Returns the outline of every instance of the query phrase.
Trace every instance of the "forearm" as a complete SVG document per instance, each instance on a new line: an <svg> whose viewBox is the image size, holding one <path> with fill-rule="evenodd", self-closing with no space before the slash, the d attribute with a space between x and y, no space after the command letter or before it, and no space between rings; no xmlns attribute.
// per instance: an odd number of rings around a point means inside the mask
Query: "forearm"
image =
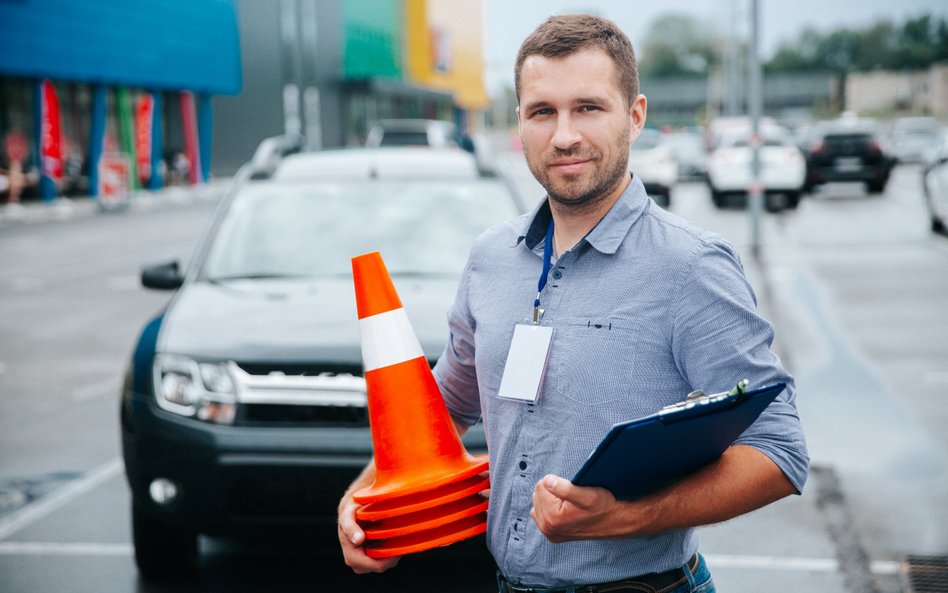
<svg viewBox="0 0 948 593"><path fill-rule="evenodd" d="M731 447L717 460L680 482L655 494L636 501L618 503L615 526L621 531L612 537L649 535L666 531L722 522L757 509L794 493L795 489L773 461L753 447L737 445Z"/></svg>
<svg viewBox="0 0 948 593"><path fill-rule="evenodd" d="M617 501L610 492L601 488L575 486L563 478L548 475L538 483L535 489L531 514L543 534L553 543L587 539L612 539L645 536L676 529L692 527L724 521L766 505L794 492L794 488L775 464L761 452L749 446L732 446L719 459L679 482L655 494L633 501Z"/></svg>

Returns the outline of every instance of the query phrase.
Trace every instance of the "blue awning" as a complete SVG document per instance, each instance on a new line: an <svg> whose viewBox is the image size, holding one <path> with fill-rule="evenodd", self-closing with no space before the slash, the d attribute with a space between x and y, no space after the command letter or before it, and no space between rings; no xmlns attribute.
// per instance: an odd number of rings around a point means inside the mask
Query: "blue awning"
<svg viewBox="0 0 948 593"><path fill-rule="evenodd" d="M241 89L240 45L235 7L233 0L0 0L0 75L75 81L151 89L182 90L214 94L237 94Z"/></svg>

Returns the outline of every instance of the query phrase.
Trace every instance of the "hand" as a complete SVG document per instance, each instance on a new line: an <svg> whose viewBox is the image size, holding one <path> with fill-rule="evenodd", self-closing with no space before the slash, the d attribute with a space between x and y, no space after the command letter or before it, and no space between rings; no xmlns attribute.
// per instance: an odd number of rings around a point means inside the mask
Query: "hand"
<svg viewBox="0 0 948 593"><path fill-rule="evenodd" d="M342 502L340 506L337 528L338 535L345 562L356 574L374 573L381 573L397 565L400 558L373 559L366 555L364 547L365 537L364 531L360 528L355 518L355 511L361 506L350 499Z"/></svg>
<svg viewBox="0 0 948 593"><path fill-rule="evenodd" d="M613 526L611 519L619 504L610 492L602 488L576 486L564 478L549 474L537 483L533 496L533 507L530 513L542 533L553 543L584 539L599 539L616 536L609 530Z"/></svg>

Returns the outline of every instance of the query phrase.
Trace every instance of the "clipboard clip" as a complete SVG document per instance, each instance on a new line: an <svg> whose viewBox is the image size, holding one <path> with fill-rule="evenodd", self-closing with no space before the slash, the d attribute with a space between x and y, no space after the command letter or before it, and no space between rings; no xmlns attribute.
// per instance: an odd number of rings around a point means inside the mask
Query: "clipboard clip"
<svg viewBox="0 0 948 593"><path fill-rule="evenodd" d="M709 395L700 390L694 391L688 394L685 401L669 405L662 408L657 414L660 416L691 409L727 400L731 400L735 403L741 400L745 394L749 383L747 379L743 379L737 383L735 387L728 392L722 392Z"/></svg>

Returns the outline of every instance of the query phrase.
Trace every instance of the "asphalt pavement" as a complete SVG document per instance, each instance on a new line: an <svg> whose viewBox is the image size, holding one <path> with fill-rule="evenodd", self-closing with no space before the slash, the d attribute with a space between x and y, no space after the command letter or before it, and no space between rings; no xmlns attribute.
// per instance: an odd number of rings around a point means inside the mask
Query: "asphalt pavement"
<svg viewBox="0 0 948 593"><path fill-rule="evenodd" d="M859 324L840 292L842 286L859 286L859 270L868 277L878 273L876 265L885 254L905 250L909 242L877 246L871 265L839 271L809 235L781 216L766 215L762 222L763 241L757 258L752 253L748 218L737 215L712 219L740 251L749 278L756 291L760 311L776 325L776 349L797 379L800 411L812 456L811 474L804 493L729 522L700 529L701 546L721 591L802 591L891 593L904 590L907 555L943 555L948 553L948 465L943 441L934 441L932 430L892 394L899 388L866 348L868 337L857 335ZM31 202L16 207L0 206L0 232L11 225L41 224L86 216L105 216L111 212L87 197L44 203ZM133 209L162 208L218 197L226 179L192 188L176 187L137 195L120 208ZM527 196L541 195L517 153L505 153L505 161ZM687 218L703 218L703 207L680 201L671 208ZM807 209L834 207L833 202L813 200L792 217L808 216ZM906 258L894 258L888 263L904 272ZM944 362L943 352L932 346L926 354ZM925 269L921 274L939 274L944 270ZM861 244L856 256L869 249Z"/></svg>

